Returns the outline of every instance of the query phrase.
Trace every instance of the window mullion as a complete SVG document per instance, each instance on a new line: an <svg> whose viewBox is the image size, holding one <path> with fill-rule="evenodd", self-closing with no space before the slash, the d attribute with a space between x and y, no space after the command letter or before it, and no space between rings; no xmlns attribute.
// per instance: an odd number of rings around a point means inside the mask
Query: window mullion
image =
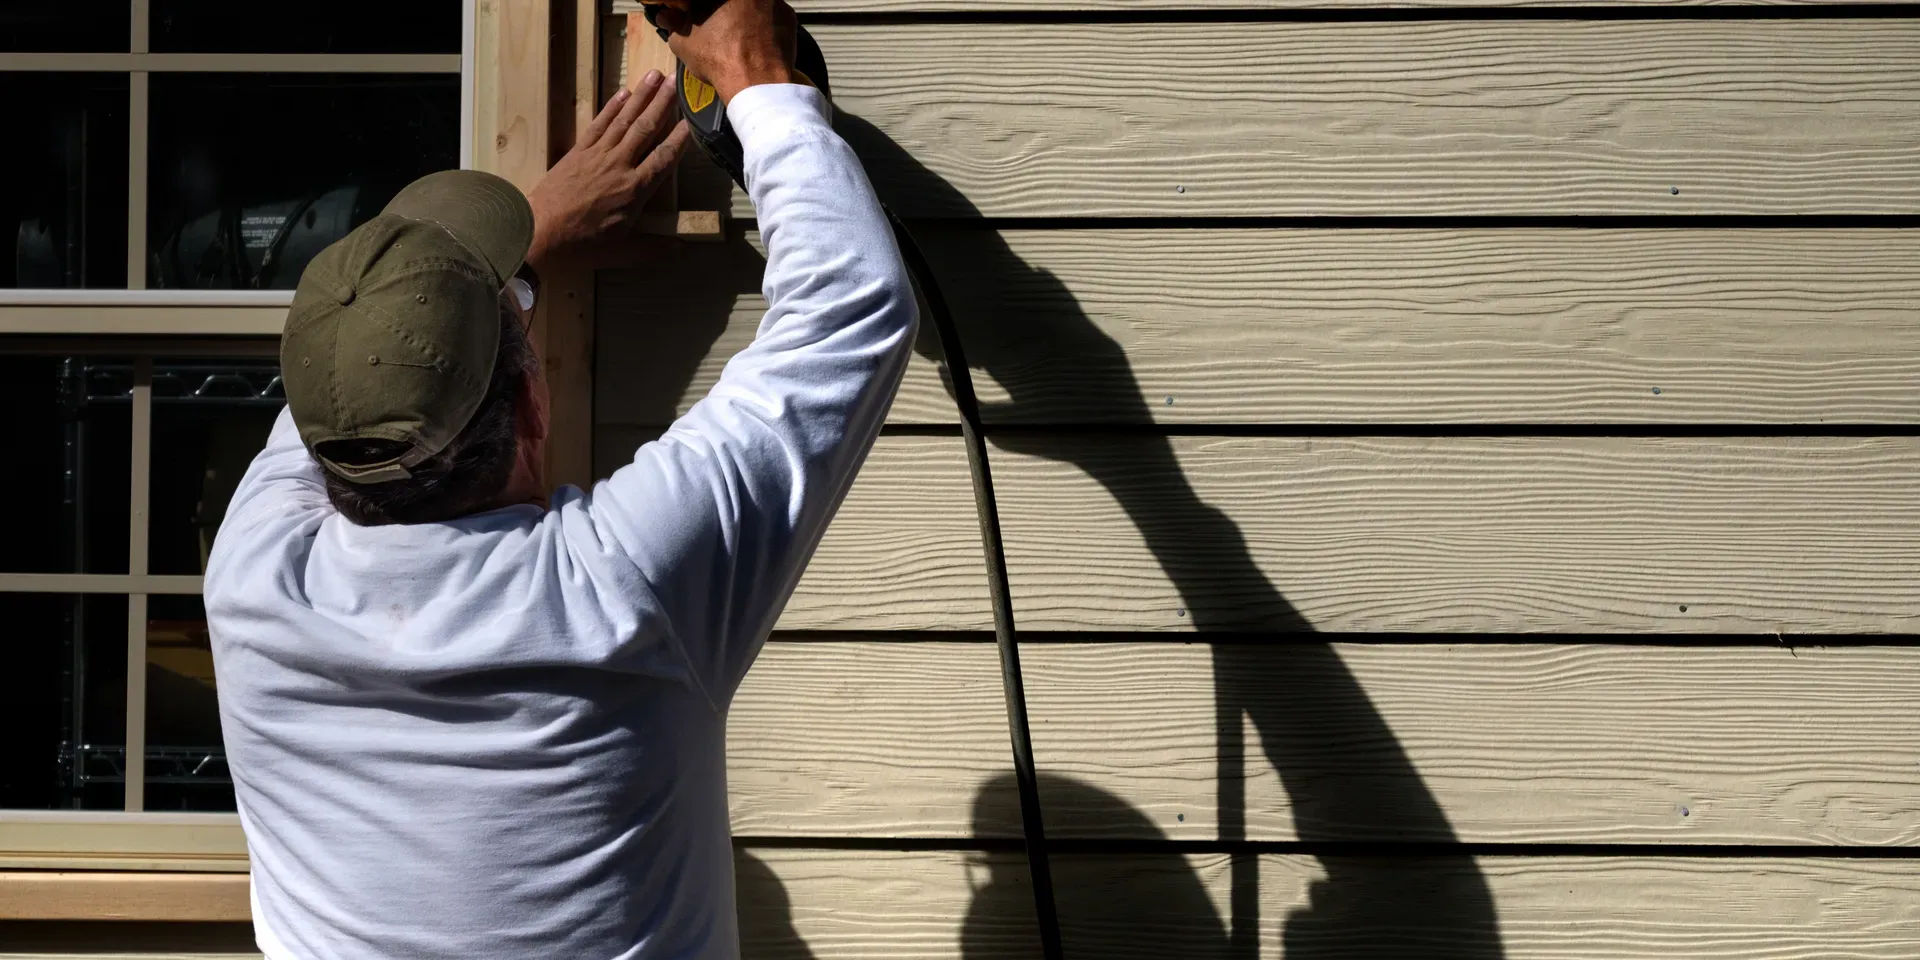
<svg viewBox="0 0 1920 960"><path fill-rule="evenodd" d="M123 768L125 797L124 808L132 813L144 810L147 650L147 594L140 593L129 595L128 612L125 739ZM153 358L145 356L136 359L132 392L130 506L128 575L143 578L147 573L150 500L149 496L151 455Z"/></svg>
<svg viewBox="0 0 1920 960"><path fill-rule="evenodd" d="M148 154L149 72L141 70L129 73L129 138L127 252L127 289L138 290L146 288ZM131 0L131 53L148 54L150 42L149 0Z"/></svg>

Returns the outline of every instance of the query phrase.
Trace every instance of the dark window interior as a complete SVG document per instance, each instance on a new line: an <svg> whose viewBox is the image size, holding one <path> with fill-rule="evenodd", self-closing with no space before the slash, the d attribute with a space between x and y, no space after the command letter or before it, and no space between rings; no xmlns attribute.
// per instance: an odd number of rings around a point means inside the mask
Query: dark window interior
<svg viewBox="0 0 1920 960"><path fill-rule="evenodd" d="M127 284L128 77L112 73L0 73L0 102L6 103L8 136L0 153L0 196L0 288L124 288Z"/></svg>
<svg viewBox="0 0 1920 960"><path fill-rule="evenodd" d="M462 33L461 0L331 0L322 4L264 3L254 0L154 0L151 7L150 45L154 52L374 53L459 53Z"/></svg>
<svg viewBox="0 0 1920 960"><path fill-rule="evenodd" d="M0 52L124 52L130 49L130 5L128 0L90 0L84 3L63 3L46 0L5 0L0 6Z"/></svg>
<svg viewBox="0 0 1920 960"><path fill-rule="evenodd" d="M119 808L123 803L127 600L123 597L0 593L0 617L11 659L0 685L0 708L11 736L0 743L0 808ZM18 513L14 536L0 538L0 570L15 572L127 572L132 360L74 356L0 356L0 398L17 417L21 469L0 471L0 489L12 502L54 505ZM249 358L183 359L164 357L153 361L152 459L150 466L149 567L156 574L200 575L233 490L263 443L285 399L274 360ZM193 595L150 595L148 601L146 808L154 810L231 811L235 805L219 729L211 649L202 599Z"/></svg>
<svg viewBox="0 0 1920 960"><path fill-rule="evenodd" d="M0 499L24 508L13 510L6 536L0 536L0 572L49 573L127 573L128 567L131 423L131 360L116 358L0 355L0 401L7 413L11 451L8 468L0 471Z"/></svg>
<svg viewBox="0 0 1920 960"><path fill-rule="evenodd" d="M0 671L0 718L8 734L0 740L0 809L121 809L124 805L124 783L119 774L124 757L127 597L112 595L57 595L0 593L0 622L5 624L6 669Z"/></svg>
<svg viewBox="0 0 1920 960"><path fill-rule="evenodd" d="M149 571L157 574L200 575L205 572L205 559L232 493L254 456L261 450L285 398L274 360L159 361L155 368L153 412L153 459L150 486Z"/></svg>
<svg viewBox="0 0 1920 960"><path fill-rule="evenodd" d="M458 75L155 74L151 82L149 285L155 288L293 289L307 262L323 248L378 212L401 187L426 173L458 166L459 84Z"/></svg>

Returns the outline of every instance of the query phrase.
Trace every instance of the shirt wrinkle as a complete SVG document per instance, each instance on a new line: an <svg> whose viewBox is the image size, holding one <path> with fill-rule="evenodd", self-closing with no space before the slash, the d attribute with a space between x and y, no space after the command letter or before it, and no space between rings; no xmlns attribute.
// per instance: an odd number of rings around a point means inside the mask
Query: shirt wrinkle
<svg viewBox="0 0 1920 960"><path fill-rule="evenodd" d="M285 411L234 494L208 562L205 589L224 740L252 866L250 895L256 940L268 960L734 959L738 952L724 747L726 711L872 445L905 368L917 321L912 291L885 216L852 150L831 130L825 98L805 85L750 87L728 105L745 150L751 197L767 239L768 316L707 396L589 493L562 487L543 509L511 508L434 524L358 528L331 510L322 476Z"/></svg>

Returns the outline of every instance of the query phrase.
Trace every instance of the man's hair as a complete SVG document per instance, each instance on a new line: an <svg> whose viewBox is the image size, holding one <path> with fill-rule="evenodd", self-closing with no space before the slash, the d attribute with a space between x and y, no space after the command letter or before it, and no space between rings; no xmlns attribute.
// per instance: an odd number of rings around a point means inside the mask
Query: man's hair
<svg viewBox="0 0 1920 960"><path fill-rule="evenodd" d="M500 341L488 390L466 426L445 449L410 468L410 478L369 484L355 484L323 469L327 491L333 506L354 523L364 526L439 522L478 512L491 506L509 482L517 455L516 399L536 360L516 310L503 296L500 307ZM323 445L325 455L340 463L375 463L398 457L406 445L394 441L368 439L331 441Z"/></svg>

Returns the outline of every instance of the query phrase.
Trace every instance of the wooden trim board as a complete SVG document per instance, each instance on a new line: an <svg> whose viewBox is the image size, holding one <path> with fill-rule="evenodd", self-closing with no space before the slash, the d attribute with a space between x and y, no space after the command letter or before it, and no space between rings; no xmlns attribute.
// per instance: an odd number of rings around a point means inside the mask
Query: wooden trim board
<svg viewBox="0 0 1920 960"><path fill-rule="evenodd" d="M243 874L0 872L0 919L210 922L250 920L248 877Z"/></svg>

